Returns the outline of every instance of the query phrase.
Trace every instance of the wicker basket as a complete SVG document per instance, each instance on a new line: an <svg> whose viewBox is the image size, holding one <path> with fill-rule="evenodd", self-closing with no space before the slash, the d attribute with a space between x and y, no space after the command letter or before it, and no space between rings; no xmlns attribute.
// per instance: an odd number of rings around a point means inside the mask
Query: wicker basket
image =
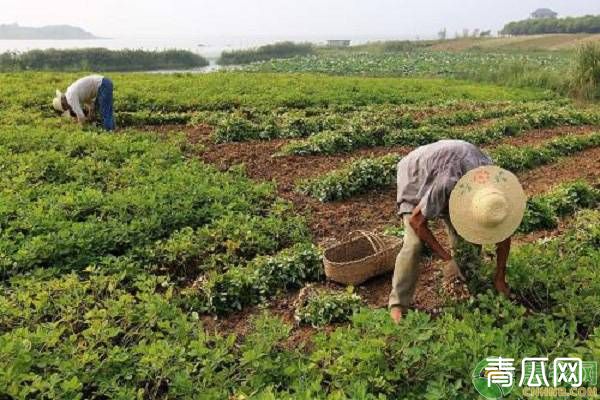
<svg viewBox="0 0 600 400"><path fill-rule="evenodd" d="M326 275L328 279L343 284L358 285L371 278L394 269L395 260L402 244L402 240L392 236L380 236L371 232L355 231L350 233L345 241L326 250L323 257Z"/></svg>

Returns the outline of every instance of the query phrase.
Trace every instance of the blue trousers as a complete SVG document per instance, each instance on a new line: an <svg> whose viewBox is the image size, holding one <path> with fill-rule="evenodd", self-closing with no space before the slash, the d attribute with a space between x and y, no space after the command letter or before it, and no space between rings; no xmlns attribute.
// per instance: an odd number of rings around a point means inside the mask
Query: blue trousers
<svg viewBox="0 0 600 400"><path fill-rule="evenodd" d="M113 84L111 80L107 78L103 78L96 97L96 109L99 113L103 127L108 131L113 131L115 128L115 121L113 107Z"/></svg>

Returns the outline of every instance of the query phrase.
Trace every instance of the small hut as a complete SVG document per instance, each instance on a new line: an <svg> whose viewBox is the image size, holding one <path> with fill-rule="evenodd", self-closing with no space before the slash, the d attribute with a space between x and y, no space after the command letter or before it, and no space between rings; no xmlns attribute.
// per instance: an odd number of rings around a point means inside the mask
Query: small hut
<svg viewBox="0 0 600 400"><path fill-rule="evenodd" d="M327 46L330 47L346 47L350 46L351 40L328 40L327 42Z"/></svg>
<svg viewBox="0 0 600 400"><path fill-rule="evenodd" d="M531 18L534 19L552 19L557 17L558 13L555 12L550 9L546 8L540 8L531 13Z"/></svg>

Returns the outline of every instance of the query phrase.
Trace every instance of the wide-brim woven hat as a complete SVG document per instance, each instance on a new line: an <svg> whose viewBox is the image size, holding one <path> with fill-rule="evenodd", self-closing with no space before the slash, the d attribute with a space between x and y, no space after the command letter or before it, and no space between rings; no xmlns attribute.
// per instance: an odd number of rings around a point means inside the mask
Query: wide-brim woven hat
<svg viewBox="0 0 600 400"><path fill-rule="evenodd" d="M526 205L527 198L516 176L510 172L496 166L483 166L470 171L461 178L451 193L449 204L450 219L454 227L460 236L471 243L482 244L500 243L512 235L517 229L522 221Z"/></svg>

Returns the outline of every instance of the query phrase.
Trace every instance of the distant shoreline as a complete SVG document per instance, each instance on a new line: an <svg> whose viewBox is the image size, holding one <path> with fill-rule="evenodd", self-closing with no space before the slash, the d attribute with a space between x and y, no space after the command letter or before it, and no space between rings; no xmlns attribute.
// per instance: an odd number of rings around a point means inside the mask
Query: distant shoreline
<svg viewBox="0 0 600 400"><path fill-rule="evenodd" d="M31 27L21 26L15 23L16 24L4 24L0 25L0 40L79 40L102 39L81 28L68 25L54 25L39 27Z"/></svg>
<svg viewBox="0 0 600 400"><path fill-rule="evenodd" d="M98 40L112 40L113 38L96 37L90 38L54 38L50 39L42 38L14 38L0 37L0 40L13 41L67 41L72 40L70 41L91 40L89 41Z"/></svg>

